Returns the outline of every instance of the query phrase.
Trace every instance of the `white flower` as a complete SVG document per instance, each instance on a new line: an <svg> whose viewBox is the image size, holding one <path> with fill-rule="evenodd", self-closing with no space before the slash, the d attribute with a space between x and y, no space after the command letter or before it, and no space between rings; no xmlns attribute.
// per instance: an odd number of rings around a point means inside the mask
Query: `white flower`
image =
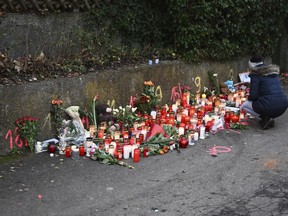
<svg viewBox="0 0 288 216"><path fill-rule="evenodd" d="M107 113L111 113L112 109L109 107L107 107L106 110Z"/></svg>
<svg viewBox="0 0 288 216"><path fill-rule="evenodd" d="M119 110L123 110L122 106L119 106Z"/></svg>
<svg viewBox="0 0 288 216"><path fill-rule="evenodd" d="M113 112L114 114L119 113L119 109L113 109Z"/></svg>
<svg viewBox="0 0 288 216"><path fill-rule="evenodd" d="M137 107L133 107L135 108L132 108L132 112L135 112L137 109Z"/></svg>
<svg viewBox="0 0 288 216"><path fill-rule="evenodd" d="M212 75L215 77L217 77L219 75L215 73L215 74Z"/></svg>
<svg viewBox="0 0 288 216"><path fill-rule="evenodd" d="M126 108L131 108L131 105L126 105Z"/></svg>

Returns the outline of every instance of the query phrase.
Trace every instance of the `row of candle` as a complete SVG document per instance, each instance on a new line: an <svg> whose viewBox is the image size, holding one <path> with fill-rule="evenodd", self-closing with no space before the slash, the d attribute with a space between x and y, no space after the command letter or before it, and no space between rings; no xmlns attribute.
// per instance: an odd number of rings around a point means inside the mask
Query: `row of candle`
<svg viewBox="0 0 288 216"><path fill-rule="evenodd" d="M144 121L140 123L136 122L134 124L131 128L125 130L123 129L114 131L111 135L114 141L108 142L105 136L105 128L101 128L97 131L97 137L104 140L104 147L106 152L120 159L127 159L131 156L134 159L134 150L139 148L140 144L145 140L148 132L152 124L158 124L160 125L169 124L173 126L177 126L179 136L188 135L189 141L190 142L205 138L205 132L210 130L214 122L214 117L207 114L214 112L215 116L221 115L226 122L238 122L244 114L236 115L231 115L231 113L225 109L226 103L215 96L210 97L207 99L204 93L201 98L199 93L196 96L196 105L190 105L190 96L188 92L182 96L182 100L176 100L176 102L169 107L163 106L160 110L154 111L153 110L149 116L147 113L143 115ZM238 91L237 93L228 95L228 101L235 101L237 107L246 100L244 91ZM129 140L129 143L116 144L121 139ZM94 131L92 135L96 135ZM87 153L90 150L86 150ZM146 151L146 155L148 155Z"/></svg>

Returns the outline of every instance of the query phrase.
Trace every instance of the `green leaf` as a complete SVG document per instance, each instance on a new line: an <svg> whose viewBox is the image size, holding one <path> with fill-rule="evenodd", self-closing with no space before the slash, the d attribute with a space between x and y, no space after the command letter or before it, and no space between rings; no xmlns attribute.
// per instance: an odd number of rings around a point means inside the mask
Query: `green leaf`
<svg viewBox="0 0 288 216"><path fill-rule="evenodd" d="M104 159L100 162L104 164L109 164L110 162L110 160L106 158L107 159Z"/></svg>

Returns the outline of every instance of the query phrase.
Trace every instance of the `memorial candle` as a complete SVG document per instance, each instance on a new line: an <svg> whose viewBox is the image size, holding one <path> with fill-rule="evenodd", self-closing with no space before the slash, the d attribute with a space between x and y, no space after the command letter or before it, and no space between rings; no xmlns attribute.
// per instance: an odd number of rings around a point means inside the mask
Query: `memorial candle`
<svg viewBox="0 0 288 216"><path fill-rule="evenodd" d="M115 131L114 134L114 138L115 140L119 140L120 138L120 131Z"/></svg>
<svg viewBox="0 0 288 216"><path fill-rule="evenodd" d="M133 161L135 162L139 162L140 160L140 150L141 149L137 148L135 149L134 150L134 154Z"/></svg>
<svg viewBox="0 0 288 216"><path fill-rule="evenodd" d="M70 158L71 156L71 147L70 146L66 146L65 151L65 156L66 158Z"/></svg>
<svg viewBox="0 0 288 216"><path fill-rule="evenodd" d="M184 135L185 131L185 128L182 126L181 125L178 129L178 132L179 136Z"/></svg>
<svg viewBox="0 0 288 216"><path fill-rule="evenodd" d="M199 137L199 135L198 131L195 131L194 134L194 138L193 136L194 141L198 141Z"/></svg>
<svg viewBox="0 0 288 216"><path fill-rule="evenodd" d="M132 148L132 146L130 145L124 145L123 150L123 158L125 159L129 159Z"/></svg>
<svg viewBox="0 0 288 216"><path fill-rule="evenodd" d="M198 138L202 139L205 139L205 128L202 124L200 127L200 137Z"/></svg>
<svg viewBox="0 0 288 216"><path fill-rule="evenodd" d="M79 147L79 156L84 156L85 154L84 144L83 146L82 143Z"/></svg>

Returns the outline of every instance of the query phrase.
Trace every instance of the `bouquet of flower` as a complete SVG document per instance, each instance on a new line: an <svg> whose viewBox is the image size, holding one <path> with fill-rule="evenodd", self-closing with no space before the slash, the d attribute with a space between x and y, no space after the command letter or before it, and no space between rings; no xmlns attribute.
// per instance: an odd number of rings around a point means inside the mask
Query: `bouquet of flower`
<svg viewBox="0 0 288 216"><path fill-rule="evenodd" d="M28 143L29 150L33 152L34 150L34 144L36 141L37 136L39 131L38 120L40 119L29 116L27 116L16 120L15 122L16 126L21 138L27 141Z"/></svg>
<svg viewBox="0 0 288 216"><path fill-rule="evenodd" d="M117 121L123 123L121 124L125 127L132 127L134 122L137 122L141 120L141 118L137 116L138 115L134 112L138 109L136 108L131 107L131 105L127 105L126 107L119 106L119 108L117 109L113 109L113 116L116 117Z"/></svg>
<svg viewBox="0 0 288 216"><path fill-rule="evenodd" d="M53 130L57 133L58 136L59 132L59 131L62 126L63 117L62 114L63 110L62 106L63 102L62 100L52 100L51 103L51 108L50 112L52 119Z"/></svg>
<svg viewBox="0 0 288 216"><path fill-rule="evenodd" d="M134 103L134 107L137 107L137 110L143 114L144 112L150 113L153 109L154 111L159 102L161 98L160 98L161 96L157 94L156 93L153 82L151 81L145 81L144 84L144 89L143 93L139 96L138 95Z"/></svg>

